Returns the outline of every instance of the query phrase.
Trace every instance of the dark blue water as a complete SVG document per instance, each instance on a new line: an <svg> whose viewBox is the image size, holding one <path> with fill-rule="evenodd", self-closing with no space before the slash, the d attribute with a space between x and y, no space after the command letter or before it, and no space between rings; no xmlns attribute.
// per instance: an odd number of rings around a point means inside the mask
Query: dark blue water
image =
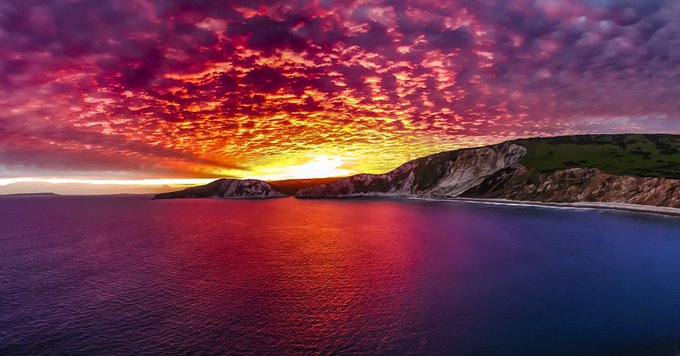
<svg viewBox="0 0 680 356"><path fill-rule="evenodd" d="M623 213L498 206L444 202L366 200L336 201L283 199L254 201L203 200L151 201L144 197L0 198L0 354L263 353L275 354L348 353L488 354L493 355L562 354L674 354L680 349L680 219Z"/></svg>

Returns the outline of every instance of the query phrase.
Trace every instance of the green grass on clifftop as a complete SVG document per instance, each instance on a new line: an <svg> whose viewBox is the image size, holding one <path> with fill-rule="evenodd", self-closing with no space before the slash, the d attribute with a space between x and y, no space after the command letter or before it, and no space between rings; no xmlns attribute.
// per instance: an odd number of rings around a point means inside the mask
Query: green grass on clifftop
<svg viewBox="0 0 680 356"><path fill-rule="evenodd" d="M680 135L648 135L629 134L625 135L591 135L525 139L513 141L527 148L527 154L520 163L541 172L552 171L567 168L598 168L604 172L619 175L626 175L671 178L680 179Z"/></svg>

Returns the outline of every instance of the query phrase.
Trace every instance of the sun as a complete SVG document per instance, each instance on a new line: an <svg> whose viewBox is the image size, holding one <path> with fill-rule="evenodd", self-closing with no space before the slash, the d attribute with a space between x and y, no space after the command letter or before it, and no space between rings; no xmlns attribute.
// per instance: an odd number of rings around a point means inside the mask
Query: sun
<svg viewBox="0 0 680 356"><path fill-rule="evenodd" d="M315 178L340 177L358 173L354 170L343 168L343 166L346 162L342 157L325 155L319 155L302 164L282 167L270 168L263 170L256 178L264 180L277 180L292 179Z"/></svg>

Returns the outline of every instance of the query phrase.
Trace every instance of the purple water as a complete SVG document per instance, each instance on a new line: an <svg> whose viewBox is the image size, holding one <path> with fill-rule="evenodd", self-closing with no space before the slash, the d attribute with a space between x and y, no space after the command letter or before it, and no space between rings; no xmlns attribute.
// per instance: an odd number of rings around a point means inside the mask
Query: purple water
<svg viewBox="0 0 680 356"><path fill-rule="evenodd" d="M0 199L0 354L254 353L259 354L359 353L382 354L478 354L503 355L550 354L672 354L680 349L680 219L636 214L438 202L386 200L308 200L284 199L249 201L209 200L150 201L147 197L24 197Z"/></svg>

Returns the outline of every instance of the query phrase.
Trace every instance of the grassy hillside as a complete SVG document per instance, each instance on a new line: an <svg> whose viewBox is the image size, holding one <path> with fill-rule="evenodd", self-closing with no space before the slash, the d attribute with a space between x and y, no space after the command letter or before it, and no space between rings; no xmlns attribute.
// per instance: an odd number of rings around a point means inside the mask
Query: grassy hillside
<svg viewBox="0 0 680 356"><path fill-rule="evenodd" d="M673 178L680 179L680 135L648 135L628 134L626 135L589 135L526 139L514 141L527 148L527 154L520 163L528 167L542 172L574 167L589 168L597 168L610 174Z"/></svg>

